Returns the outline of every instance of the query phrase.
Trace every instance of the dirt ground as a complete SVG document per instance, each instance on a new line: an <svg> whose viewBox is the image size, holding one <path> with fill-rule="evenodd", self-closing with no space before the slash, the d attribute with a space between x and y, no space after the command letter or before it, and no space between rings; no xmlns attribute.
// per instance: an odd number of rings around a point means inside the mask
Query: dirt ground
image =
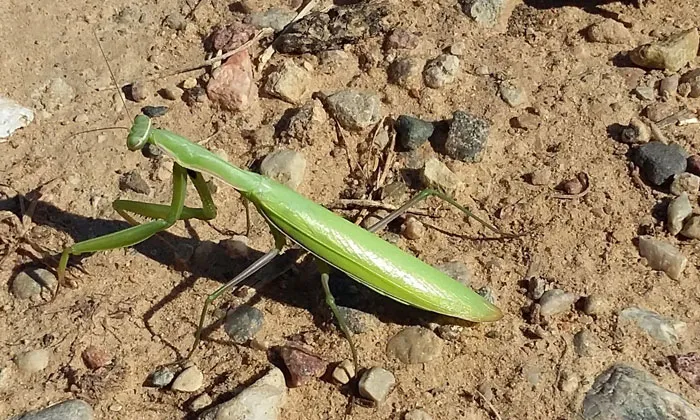
<svg viewBox="0 0 700 420"><path fill-rule="evenodd" d="M405 28L421 34L414 55L430 59L457 41L465 44L457 81L440 89L423 88L417 95L387 82L385 63L364 72L352 46L341 65L332 66L311 55L293 58L315 66L314 91L329 93L351 86L381 94L383 116L415 115L430 120L449 118L455 110L464 110L492 121L491 134L481 163L463 163L438 154L427 145L416 155L440 157L465 183L455 196L506 231L534 230L530 236L508 241L480 241L448 236L431 229L419 240L400 239L398 245L431 264L460 260L471 269L473 287L490 286L506 316L499 322L465 329L458 339L446 342L439 358L426 364L405 365L385 353L387 339L422 316L407 317L405 308L376 297L382 323L355 338L363 366L384 366L396 375L397 387L378 408L349 405L349 396L330 381L318 380L290 390L281 419L400 419L406 411L421 407L437 419L495 419L474 392L485 381L495 389L491 403L503 419L574 419L595 375L616 361L628 363L650 372L661 384L700 405L700 394L673 372L666 356L698 349L699 290L697 242L671 238L652 211L668 195L638 188L631 180L624 146L608 136L608 126L626 123L647 104L629 92L641 82L662 78L661 73L615 65L615 56L640 44L699 23L700 8L691 1L663 0L637 5L612 2L599 7L630 23L632 39L626 46L587 42L581 31L604 18L594 10L560 4L547 8L514 2L498 27L480 27L461 11L457 1L439 1L390 2L389 26ZM17 194L24 196L44 185L23 243L2 262L0 297L0 367L7 368L10 376L0 385L0 417L4 418L78 396L91 403L98 419L192 418L189 402L204 391L216 402L225 401L261 375L271 363L266 352L232 343L218 324L212 327L194 360L206 376L203 388L194 395L146 387L143 383L156 366L174 361L189 350L203 298L220 284L219 279L179 257L209 241L214 243L246 228L243 207L235 191L220 184L214 197L221 212L211 225L203 222L178 223L167 232L132 249L89 254L69 274L78 288L63 287L53 302L16 299L10 292L11 281L18 272L38 265L53 268L64 245L127 227L110 205L117 198L167 203L172 189L166 172L125 147L125 132L112 130L69 136L83 130L127 125L143 105L168 105L169 111L157 124L196 141L213 136L205 146L224 151L233 164L245 167L265 153L259 145L274 144L273 127L291 105L265 96L238 114L221 110L207 100L190 106L181 100L169 101L155 95L123 111L93 32L97 35L119 83L143 80L204 61L203 39L215 26L242 18L238 8L217 0L203 1L182 31L174 31L162 23L174 11L186 16L193 6L183 0L42 2L9 0L0 3L0 75L2 94L36 111L36 120L0 145L0 208L19 213ZM254 305L266 314L258 339L272 345L299 338L329 362L349 358L348 344L330 321L319 280L302 266L261 288ZM308 169L300 191L320 204L332 203L347 189L350 167L330 121L310 145L279 145L304 152ZM584 296L595 294L607 301L607 311L593 318L574 309L551 319L541 340L522 333L528 324L524 311L530 304L522 282L531 264L553 286ZM655 236L677 244L690 261L679 281L645 267L633 241L642 227L651 225ZM636 305L689 323L678 345L664 346L638 331L618 327L617 311ZM529 94L529 104L539 112L539 127L529 130L513 129L509 120L526 112L500 100L495 78L475 74L479 65L517 78ZM35 348L51 348L49 367L31 375L13 369L13 356ZM489 236L482 227L445 208L430 223L464 235ZM589 174L591 190L584 198L565 200L553 198L553 186L582 172ZM106 350L114 360L111 366L93 372L86 367L80 353L91 344ZM601 349L590 357L579 357L573 351L572 336L583 329L596 335ZM262 254L273 244L263 220L254 216L249 246ZM74 96L55 105L46 100L46 83L59 78L74 90ZM120 176L135 169L150 185L149 195L119 189ZM692 153L700 146L697 124L667 132ZM157 79L153 87L160 89L206 73L201 71ZM552 171L548 185L533 186L525 175L545 167ZM19 239L19 232L5 220L0 238L6 247ZM574 392L560 391L559 377L576 376L581 382ZM264 0L250 3L255 11L273 6L298 7L297 3ZM400 153L391 179L396 180L413 155ZM369 141L369 133L348 134L351 145ZM228 273L243 269L244 261L222 262ZM215 305L224 309L239 299L229 294ZM380 37L364 45L382 55ZM269 66L291 57L275 53ZM692 109L698 109L699 100L683 100Z"/></svg>

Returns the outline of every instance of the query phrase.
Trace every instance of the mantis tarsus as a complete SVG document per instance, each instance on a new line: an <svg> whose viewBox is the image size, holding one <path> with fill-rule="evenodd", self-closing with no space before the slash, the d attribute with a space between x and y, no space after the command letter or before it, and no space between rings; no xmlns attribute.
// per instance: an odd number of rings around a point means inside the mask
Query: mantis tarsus
<svg viewBox="0 0 700 420"><path fill-rule="evenodd" d="M134 226L120 231L74 244L63 251L57 270L59 283L63 283L68 260L71 255L122 248L134 245L171 226L179 220L193 219L210 220L216 216L217 210L204 179L203 174L218 178L238 191L244 199L251 203L267 222L275 241L275 246L233 279L208 296L202 310L194 344L186 358L191 358L199 344L209 305L225 291L240 283L268 263L283 250L289 240L312 254L316 260L327 302L350 346L354 363L357 368L357 353L349 330L335 303L328 284L331 267L342 270L350 277L374 290L399 302L425 310L473 322L498 321L502 316L501 310L472 290L437 269L380 238L373 233L387 225L421 200L431 196L438 196L500 235L499 230L476 216L449 196L437 190L423 190L398 209L369 229L364 229L270 178L238 168L205 148L171 132L153 127L151 118L139 114L135 118L127 139L127 147L132 151L141 150L147 143L156 146L173 159L173 192L171 204L166 205L120 200L114 202L115 210ZM192 181L202 203L202 208L184 207L187 179ZM140 225L128 213L136 214L153 220Z"/></svg>

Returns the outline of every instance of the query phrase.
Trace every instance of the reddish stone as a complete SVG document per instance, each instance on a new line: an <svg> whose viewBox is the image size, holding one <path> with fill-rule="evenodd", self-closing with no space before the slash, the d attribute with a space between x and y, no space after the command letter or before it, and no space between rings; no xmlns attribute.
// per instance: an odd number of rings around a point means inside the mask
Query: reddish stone
<svg viewBox="0 0 700 420"><path fill-rule="evenodd" d="M82 353L82 357L87 367L94 370L109 365L112 361L112 359L108 352L105 349L91 345L85 349Z"/></svg>
<svg viewBox="0 0 700 420"><path fill-rule="evenodd" d="M307 383L310 379L321 377L325 372L327 368L327 363L318 356L298 345L294 344L290 344L277 347L276 350L282 359L289 373L290 379L289 387L297 387Z"/></svg>
<svg viewBox="0 0 700 420"><path fill-rule="evenodd" d="M255 84L253 78L253 65L250 59L248 52L244 50L228 58L224 64L219 67L213 72L212 77L207 86L207 93L209 98L213 101L218 103L225 109L232 111L239 111L247 108L254 99L254 90Z"/></svg>

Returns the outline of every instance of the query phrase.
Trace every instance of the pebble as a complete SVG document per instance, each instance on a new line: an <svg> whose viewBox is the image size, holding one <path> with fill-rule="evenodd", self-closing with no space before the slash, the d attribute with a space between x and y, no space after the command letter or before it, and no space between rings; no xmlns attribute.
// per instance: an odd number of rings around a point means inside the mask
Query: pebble
<svg viewBox="0 0 700 420"><path fill-rule="evenodd" d="M271 28L276 32L280 32L293 20L296 15L295 11L285 9L278 7L273 7L263 12L251 13L245 17L244 22L261 29L266 28Z"/></svg>
<svg viewBox="0 0 700 420"><path fill-rule="evenodd" d="M499 92L501 97L509 106L514 107L519 107L527 102L527 95L525 91L513 81L503 81L499 86Z"/></svg>
<svg viewBox="0 0 700 420"><path fill-rule="evenodd" d="M30 374L38 372L46 368L49 363L51 355L51 350L47 349L35 349L15 356L14 361L20 371Z"/></svg>
<svg viewBox="0 0 700 420"><path fill-rule="evenodd" d="M194 88L186 90L184 93L183 98L184 101L188 106L193 107L200 103L204 103L207 96L207 90L199 86L195 86ZM224 109L228 105L223 105Z"/></svg>
<svg viewBox="0 0 700 420"><path fill-rule="evenodd" d="M679 279L688 262L687 258L672 244L659 240L653 238L649 236L639 236L639 249L640 255L646 259L650 267L655 270L660 270L664 272L671 278L675 280Z"/></svg>
<svg viewBox="0 0 700 420"><path fill-rule="evenodd" d="M675 176L671 184L670 188L670 192L674 195L679 196L684 193L685 193L691 196L697 196L700 191L700 177L688 172L685 172Z"/></svg>
<svg viewBox="0 0 700 420"><path fill-rule="evenodd" d="M165 99L172 100L177 100L181 98L183 96L184 92L183 90L176 86L169 86L163 89L162 88L161 94Z"/></svg>
<svg viewBox="0 0 700 420"><path fill-rule="evenodd" d="M182 84L183 89L187 89L187 90L195 88L198 84L198 82L196 78L192 77L185 79Z"/></svg>
<svg viewBox="0 0 700 420"><path fill-rule="evenodd" d="M403 148L409 150L416 150L430 138L434 131L434 125L430 122L422 120L418 118L407 115L400 115L396 121L395 128L397 135L397 139Z"/></svg>
<svg viewBox="0 0 700 420"><path fill-rule="evenodd" d="M550 184L552 173L549 168L540 168L529 174L528 178L531 184L537 186L542 186Z"/></svg>
<svg viewBox="0 0 700 420"><path fill-rule="evenodd" d="M212 404L213 401L211 397L208 393L203 393L190 402L189 407L191 411L195 412L199 411L208 406Z"/></svg>
<svg viewBox="0 0 700 420"><path fill-rule="evenodd" d="M635 148L631 153L631 159L640 169L643 176L647 181L656 186L662 185L674 176L684 172L687 165L687 156L685 151L678 145L668 145L657 141L653 141Z"/></svg>
<svg viewBox="0 0 700 420"><path fill-rule="evenodd" d="M453 82L459 69L460 61L458 57L450 54L443 54L432 60L428 61L423 71L423 78L426 86L437 89Z"/></svg>
<svg viewBox="0 0 700 420"><path fill-rule="evenodd" d="M390 339L387 345L387 353L394 356L404 363L409 364L425 363L434 359L440 355L442 350L442 342L431 330L421 327L414 326L405 328Z"/></svg>
<svg viewBox="0 0 700 420"><path fill-rule="evenodd" d="M488 139L490 127L489 122L485 120L462 111L455 111L450 122L448 134L445 145L445 151L449 157L465 162L475 162L479 161Z"/></svg>
<svg viewBox="0 0 700 420"><path fill-rule="evenodd" d="M497 302L497 298L494 291L489 287L487 285L476 290L476 293L481 296L489 302L495 305Z"/></svg>
<svg viewBox="0 0 700 420"><path fill-rule="evenodd" d="M371 330L379 324L379 320L373 315L350 307L338 306L338 309L343 317L344 317L348 327L353 333L358 334L364 333Z"/></svg>
<svg viewBox="0 0 700 420"><path fill-rule="evenodd" d="M462 183L455 173L452 172L446 165L436 158L431 158L426 161L420 173L420 177L423 184L426 188L436 188L442 190L451 195L452 195Z"/></svg>
<svg viewBox="0 0 700 420"><path fill-rule="evenodd" d="M281 358L289 374L289 379L288 383L290 387L298 387L303 385L314 379L319 378L324 374L327 368L327 363L317 355L302 347L294 344L288 344L290 345L280 346L275 349Z"/></svg>
<svg viewBox="0 0 700 420"><path fill-rule="evenodd" d="M411 50L418 47L418 36L411 32L405 29L401 28L396 28L390 32L386 38L384 43L384 47L386 50L397 49L407 49Z"/></svg>
<svg viewBox="0 0 700 420"><path fill-rule="evenodd" d="M689 85L689 90L686 96L692 98L696 98L700 97L700 68L689 71L679 78L680 83L687 84Z"/></svg>
<svg viewBox="0 0 700 420"><path fill-rule="evenodd" d="M471 282L471 273L469 269L463 262L459 261L450 261L444 263L436 264L435 267L442 272L455 280L469 287Z"/></svg>
<svg viewBox="0 0 700 420"><path fill-rule="evenodd" d="M475 21L481 25L490 27L496 25L505 6L505 0L465 0L460 2L463 12L469 16Z"/></svg>
<svg viewBox="0 0 700 420"><path fill-rule="evenodd" d="M206 88L206 92L208 96L212 101L217 103L223 108L230 111L240 111L245 109L255 100L255 83L253 77L253 65L246 49L230 57L220 66L214 70Z"/></svg>
<svg viewBox="0 0 700 420"><path fill-rule="evenodd" d="M634 89L634 92L638 99L647 101L651 101L655 100L655 91L654 87L650 86L639 86Z"/></svg>
<svg viewBox="0 0 700 420"><path fill-rule="evenodd" d="M128 172L121 177L119 181L119 188L123 191L131 190L138 193L144 194L146 195L150 193L150 187L146 182L136 170L133 170Z"/></svg>
<svg viewBox="0 0 700 420"><path fill-rule="evenodd" d="M91 345L82 352L82 356L83 360L88 368L95 370L108 365L112 363L112 358L107 351L103 348Z"/></svg>
<svg viewBox="0 0 700 420"><path fill-rule="evenodd" d="M141 110L143 114L151 118L161 117L167 113L169 109L167 106L146 106L141 109ZM146 143L149 144L151 143Z"/></svg>
<svg viewBox="0 0 700 420"><path fill-rule="evenodd" d="M450 45L449 50L450 54L459 57L466 55L467 51L467 46L465 42L461 40L457 40L452 44Z"/></svg>
<svg viewBox="0 0 700 420"><path fill-rule="evenodd" d="M243 344L252 339L255 335L263 326L264 316L263 312L256 308L248 305L241 305L227 313L224 325L224 329L235 344Z"/></svg>
<svg viewBox="0 0 700 420"><path fill-rule="evenodd" d="M690 352L690 353L674 355L669 356L672 368L675 372L696 390L700 390L700 355L696 352Z"/></svg>
<svg viewBox="0 0 700 420"><path fill-rule="evenodd" d="M421 409L415 409L407 412L404 417L404 420L433 420L433 418L430 414L425 411Z"/></svg>
<svg viewBox="0 0 700 420"><path fill-rule="evenodd" d="M546 280L544 278L537 276L532 276L528 281L528 293L530 298L535 301L540 299L544 295L547 284Z"/></svg>
<svg viewBox="0 0 700 420"><path fill-rule="evenodd" d="M424 236L426 230L424 225L417 219L413 217L408 217L404 223L401 228L401 232L405 238L411 240L415 240L419 239Z"/></svg>
<svg viewBox="0 0 700 420"><path fill-rule="evenodd" d="M130 85L129 89L130 95L132 100L136 102L142 102L149 98L152 94L149 84L141 81L137 81Z"/></svg>
<svg viewBox="0 0 700 420"><path fill-rule="evenodd" d="M645 68L658 69L664 69L674 73L679 70L694 59L698 52L699 40L698 30L695 27L672 35L662 40L639 46L630 52L629 56L632 62L638 66Z"/></svg>
<svg viewBox="0 0 700 420"><path fill-rule="evenodd" d="M689 83L680 83L678 89L678 95L679 95L684 98L689 96L692 90L692 88Z"/></svg>
<svg viewBox="0 0 700 420"><path fill-rule="evenodd" d="M194 392L201 388L203 384L204 378L203 374L197 366L190 366L181 372L174 380L171 385L171 389L176 391L189 393Z"/></svg>
<svg viewBox="0 0 700 420"><path fill-rule="evenodd" d="M224 248L228 256L232 259L244 259L248 257L251 249L249 245L249 240L247 236L241 235L235 235L230 238L224 239L220 243Z"/></svg>
<svg viewBox="0 0 700 420"><path fill-rule="evenodd" d="M558 289L554 289L544 292L544 293L539 300L541 307L541 314L545 316L550 316L559 314L568 311L577 299L577 295Z"/></svg>
<svg viewBox="0 0 700 420"><path fill-rule="evenodd" d="M304 68L298 65L292 60L286 60L284 63L269 74L263 87L263 89L267 94L294 104L301 102L304 97L309 91L309 84L311 81L311 74Z"/></svg>
<svg viewBox="0 0 700 420"><path fill-rule="evenodd" d="M150 374L148 378L147 383L154 387L161 388L168 386L173 380L175 376L174 372L166 367L160 367L154 371Z"/></svg>
<svg viewBox="0 0 700 420"><path fill-rule="evenodd" d="M643 330L653 338L666 344L673 344L677 342L680 337L686 330L686 323L662 316L655 312L640 308L634 307L624 309L619 313L619 321L633 321L639 328Z"/></svg>
<svg viewBox="0 0 700 420"><path fill-rule="evenodd" d="M275 420L280 417L281 411L287 397L287 389L284 375L280 369L272 367L265 375L231 399L207 410L198 417L199 420Z"/></svg>
<svg viewBox="0 0 700 420"><path fill-rule="evenodd" d="M576 333L573 338L573 342L574 350L577 355L581 357L586 357L594 355L599 349L599 346L597 340L594 335L589 332L585 330L583 330Z"/></svg>
<svg viewBox="0 0 700 420"><path fill-rule="evenodd" d="M46 289L52 293L56 290L58 281L55 275L46 269L40 268L19 272L12 282L11 291L14 296L21 299L28 299L32 297L40 295L43 289Z"/></svg>
<svg viewBox="0 0 700 420"><path fill-rule="evenodd" d="M567 371L563 371L560 376L558 386L559 390L566 394L572 394L578 389L580 382L578 376Z"/></svg>
<svg viewBox="0 0 700 420"><path fill-rule="evenodd" d="M491 401L495 398L493 390L493 385L489 382L483 382L478 385L477 390L482 395L485 400L490 402Z"/></svg>
<svg viewBox="0 0 700 420"><path fill-rule="evenodd" d="M629 125L622 130L620 138L621 142L627 144L640 144L649 142L651 138L651 132L648 126L638 118L631 118Z"/></svg>
<svg viewBox="0 0 700 420"><path fill-rule="evenodd" d="M674 74L661 80L659 87L659 94L663 100L668 100L673 97L677 94L678 88L680 81L680 75Z"/></svg>
<svg viewBox="0 0 700 420"><path fill-rule="evenodd" d="M692 239L700 239L700 215L693 215L687 219L680 233L682 236Z"/></svg>
<svg viewBox="0 0 700 420"><path fill-rule="evenodd" d="M355 376L355 369L351 360L344 360L337 365L334 369L332 373L332 378L337 382L343 385L349 383L351 379Z"/></svg>
<svg viewBox="0 0 700 420"><path fill-rule="evenodd" d="M514 128L528 130L533 130L539 127L540 124L539 119L536 115L528 112L511 119L511 126Z"/></svg>
<svg viewBox="0 0 700 420"><path fill-rule="evenodd" d="M360 379L358 386L360 395L377 403L384 401L396 385L396 380L393 374L389 371L380 367L372 367L365 372Z"/></svg>
<svg viewBox="0 0 700 420"><path fill-rule="evenodd" d="M29 125L34 119L34 113L31 109L24 107L17 103L9 99L0 96L0 139L7 138L14 132Z"/></svg>
<svg viewBox="0 0 700 420"><path fill-rule="evenodd" d="M589 26L587 33L587 37L589 41L594 42L612 44L625 44L632 41L632 37L628 29L621 23L611 19L606 19Z"/></svg>
<svg viewBox="0 0 700 420"><path fill-rule="evenodd" d="M343 128L353 131L360 131L376 124L381 120L381 109L379 97L375 94L351 90L345 90L329 95L326 99L326 104L329 108L330 112Z"/></svg>
<svg viewBox="0 0 700 420"><path fill-rule="evenodd" d="M582 405L582 420L615 420L622 419L687 420L700 418L700 410L682 397L682 396L660 386L647 373L624 364L617 363L608 368L597 376L590 390L586 392Z"/></svg>
<svg viewBox="0 0 700 420"><path fill-rule="evenodd" d="M667 211L667 228L670 234L676 236L683 228L684 221L691 215L693 210L687 193L683 193L672 200L668 206Z"/></svg>
<svg viewBox="0 0 700 420"><path fill-rule="evenodd" d="M273 179L287 186L292 189L297 190L303 181L306 169L306 160L303 154L290 149L279 149L267 155L260 164L260 173L265 176Z"/></svg>
<svg viewBox="0 0 700 420"><path fill-rule="evenodd" d="M175 12L170 14L166 17L164 22L166 26L174 30L179 31L186 29L187 23L186 18L179 13Z"/></svg>
<svg viewBox="0 0 700 420"><path fill-rule="evenodd" d="M583 301L582 310L586 315L592 316L596 315L600 315L606 312L607 307L607 303L605 299L598 295L590 295L585 297Z"/></svg>
<svg viewBox="0 0 700 420"><path fill-rule="evenodd" d="M57 110L73 101L75 97L75 89L67 83L64 79L59 77L51 80L42 88L43 92L40 101L47 111L52 112Z"/></svg>
<svg viewBox="0 0 700 420"><path fill-rule="evenodd" d="M86 402L79 399L71 399L50 406L43 409L23 414L19 417L12 417L11 420L91 420L95 418L93 408Z"/></svg>
<svg viewBox="0 0 700 420"><path fill-rule="evenodd" d="M423 61L414 57L399 57L390 64L387 69L387 74L389 83L395 84L407 89L419 89L421 86L421 78L422 80L421 70L423 66Z"/></svg>
<svg viewBox="0 0 700 420"><path fill-rule="evenodd" d="M461 336L464 330L463 326L457 325L448 324L446 325L442 325L438 326L435 332L441 339L451 341L457 341Z"/></svg>

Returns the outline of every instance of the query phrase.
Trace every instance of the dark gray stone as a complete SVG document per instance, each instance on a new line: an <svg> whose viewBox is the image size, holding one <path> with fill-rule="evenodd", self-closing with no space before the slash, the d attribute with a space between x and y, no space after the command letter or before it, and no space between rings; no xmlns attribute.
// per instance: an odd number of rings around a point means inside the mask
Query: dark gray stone
<svg viewBox="0 0 700 420"><path fill-rule="evenodd" d="M646 181L656 186L660 186L676 175L683 173L686 170L688 154L679 145L668 145L657 141L647 143L632 150L631 155L631 159L640 169L642 174Z"/></svg>
<svg viewBox="0 0 700 420"><path fill-rule="evenodd" d="M584 420L700 420L700 410L691 404L680 395L661 387L644 372L623 364L616 364L601 373L595 380L593 385L586 395L582 407L582 416Z"/></svg>
<svg viewBox="0 0 700 420"><path fill-rule="evenodd" d="M259 309L246 305L241 305L231 311L227 314L224 326L225 331L235 343L242 344L253 338L256 333L260 330L263 324L264 315Z"/></svg>
<svg viewBox="0 0 700 420"><path fill-rule="evenodd" d="M490 124L485 120L474 116L462 111L457 111L453 113L453 118L450 123L449 129L445 146L445 151L449 157L466 162L475 162L479 159L488 139Z"/></svg>
<svg viewBox="0 0 700 420"><path fill-rule="evenodd" d="M10 418L10 420L90 420L94 418L94 413L92 407L87 403L78 399L68 400L37 411Z"/></svg>
<svg viewBox="0 0 700 420"><path fill-rule="evenodd" d="M370 330L378 324L378 319L371 314L349 307L337 306L340 313L344 318L348 327L353 333L358 334L366 332Z"/></svg>
<svg viewBox="0 0 700 420"><path fill-rule="evenodd" d="M418 148L428 140L434 131L434 127L432 123L407 115L402 115L397 118L396 125L397 137L402 147L409 150L414 150Z"/></svg>

